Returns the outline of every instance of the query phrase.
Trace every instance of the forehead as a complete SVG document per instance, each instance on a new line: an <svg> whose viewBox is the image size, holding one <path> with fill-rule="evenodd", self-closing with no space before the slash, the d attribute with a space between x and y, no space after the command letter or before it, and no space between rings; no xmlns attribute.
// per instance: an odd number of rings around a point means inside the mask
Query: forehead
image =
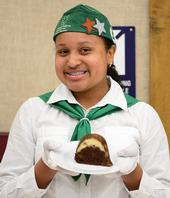
<svg viewBox="0 0 170 198"><path fill-rule="evenodd" d="M103 38L95 35L90 35L85 33L77 32L66 32L62 33L57 36L55 41L56 45L67 44L76 44L80 43L78 44L88 43L94 45L98 45L96 44L100 45L98 44L104 45L104 41Z"/></svg>

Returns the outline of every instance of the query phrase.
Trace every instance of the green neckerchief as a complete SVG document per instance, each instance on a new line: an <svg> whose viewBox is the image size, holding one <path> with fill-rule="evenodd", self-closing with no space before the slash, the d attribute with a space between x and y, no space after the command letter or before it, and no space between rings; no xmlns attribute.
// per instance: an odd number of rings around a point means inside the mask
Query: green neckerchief
<svg viewBox="0 0 170 198"><path fill-rule="evenodd" d="M74 141L79 140L86 135L92 132L91 131L90 121L104 116L112 113L117 112L122 110L120 107L114 106L110 104L108 104L102 107L97 107L90 110L86 116L84 113L84 112L81 107L77 104L71 104L69 103L65 100L61 101L60 101L50 104L49 105L64 112L65 113L69 116L77 120L78 120L78 122L76 126L72 135L71 141ZM129 107L137 103L139 101L133 97L126 94L125 93L125 97L127 102L127 106ZM44 102L47 102L49 99L53 92L54 91L52 91L39 96ZM72 178L76 181L80 178L81 174L77 175L79 176L73 176ZM90 177L90 175L89 174L85 174L86 181L86 185Z"/></svg>

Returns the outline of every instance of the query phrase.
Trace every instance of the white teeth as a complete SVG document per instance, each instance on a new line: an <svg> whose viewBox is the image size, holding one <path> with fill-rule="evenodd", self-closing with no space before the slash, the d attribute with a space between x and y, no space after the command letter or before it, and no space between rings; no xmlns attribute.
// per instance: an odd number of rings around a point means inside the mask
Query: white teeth
<svg viewBox="0 0 170 198"><path fill-rule="evenodd" d="M80 71L82 72L66 72L67 75L76 76L81 75L85 73L85 71Z"/></svg>

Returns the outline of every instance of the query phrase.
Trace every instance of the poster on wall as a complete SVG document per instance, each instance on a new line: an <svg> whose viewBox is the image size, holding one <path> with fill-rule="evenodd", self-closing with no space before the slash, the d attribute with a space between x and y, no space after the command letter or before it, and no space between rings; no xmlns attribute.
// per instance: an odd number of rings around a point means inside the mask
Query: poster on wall
<svg viewBox="0 0 170 198"><path fill-rule="evenodd" d="M135 27L133 26L113 26L113 31L116 41L116 50L114 58L114 64L116 67L118 72L121 77L121 82L123 86L124 92L130 95L135 97L136 95L136 90L135 71Z"/></svg>

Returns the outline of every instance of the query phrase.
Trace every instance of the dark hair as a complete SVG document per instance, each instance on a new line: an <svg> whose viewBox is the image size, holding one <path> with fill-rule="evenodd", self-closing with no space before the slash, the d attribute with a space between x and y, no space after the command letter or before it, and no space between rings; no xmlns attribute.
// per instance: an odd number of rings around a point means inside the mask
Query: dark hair
<svg viewBox="0 0 170 198"><path fill-rule="evenodd" d="M113 65L110 65L108 66L107 75L112 76L110 77L121 85L121 81L120 76L117 71L115 65L111 64ZM114 45L112 41L108 39L103 38L105 45L105 46L107 50L111 48L112 46L113 45Z"/></svg>

